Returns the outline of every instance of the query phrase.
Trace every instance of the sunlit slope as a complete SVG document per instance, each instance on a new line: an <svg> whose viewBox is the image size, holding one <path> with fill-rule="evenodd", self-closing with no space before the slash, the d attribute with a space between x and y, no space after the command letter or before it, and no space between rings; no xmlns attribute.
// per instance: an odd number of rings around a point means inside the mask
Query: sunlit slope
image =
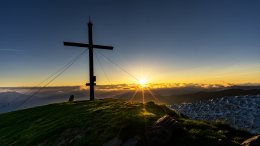
<svg viewBox="0 0 260 146"><path fill-rule="evenodd" d="M156 120L166 114L170 115L179 122L183 130L181 134L177 133L173 134L172 141L168 144L187 145L217 145L219 140L220 139L228 145L237 145L251 135L246 132L235 130L226 125L214 123L214 124L202 121L197 121L185 119L163 105L157 105L151 102L144 105L140 103L130 103L114 99L102 99L104 100L87 101L68 103L54 104L3 114L0 115L0 144L3 145L56 145L81 145L100 146L114 138L117 137L124 142L130 138L136 136L140 138L138 145L147 145L152 139L147 133ZM217 132L220 131L229 131L227 132Z"/></svg>

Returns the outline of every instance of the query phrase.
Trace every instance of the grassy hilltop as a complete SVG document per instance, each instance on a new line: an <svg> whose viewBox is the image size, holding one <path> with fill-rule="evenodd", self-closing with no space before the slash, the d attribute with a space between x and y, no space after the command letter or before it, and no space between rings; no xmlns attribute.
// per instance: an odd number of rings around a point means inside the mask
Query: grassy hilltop
<svg viewBox="0 0 260 146"><path fill-rule="evenodd" d="M101 146L105 143L107 143L116 137L122 141L123 143L129 139L136 136L139 138L138 145L148 145L153 138L148 134L155 121L167 114L177 120L182 130L172 131L170 143L167 145L197 145L201 146L218 145L222 144L223 145L239 145L242 141L251 136L250 134L244 131L238 131L224 124L218 123L211 123L204 121L200 121L190 120L182 116L162 105L158 105L151 102L145 104L139 103L130 103L122 100L110 99L103 99L101 100L54 104L27 109L3 114L0 115L0 145L15 145L22 146L37 145L42 146L47 145L51 145L55 146L60 145L74 145Z"/></svg>

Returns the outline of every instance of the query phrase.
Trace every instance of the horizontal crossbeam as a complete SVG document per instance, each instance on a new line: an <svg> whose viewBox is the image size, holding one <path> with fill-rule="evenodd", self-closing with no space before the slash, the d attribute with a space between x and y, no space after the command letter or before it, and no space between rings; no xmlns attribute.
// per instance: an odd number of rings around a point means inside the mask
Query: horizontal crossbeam
<svg viewBox="0 0 260 146"><path fill-rule="evenodd" d="M68 42L64 42L64 45L67 46L83 47L87 48L92 47L88 44L80 43ZM111 46L95 45L92 45L93 48L102 49L113 50L113 47Z"/></svg>

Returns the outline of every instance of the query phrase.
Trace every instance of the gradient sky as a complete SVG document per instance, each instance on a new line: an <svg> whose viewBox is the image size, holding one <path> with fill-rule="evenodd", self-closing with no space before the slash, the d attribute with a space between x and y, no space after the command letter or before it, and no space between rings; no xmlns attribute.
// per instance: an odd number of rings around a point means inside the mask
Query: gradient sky
<svg viewBox="0 0 260 146"><path fill-rule="evenodd" d="M212 83L260 83L260 0L133 0L9 0L2 0L0 7L0 16L1 20L0 27L0 86L33 86L37 84L82 52L84 48L64 47L62 41L87 42L87 23L90 15L93 23L94 43L104 45L114 45L114 51L100 50L99 51L121 66L131 74L140 79L144 78L151 82ZM95 72L98 84L121 83L129 83L136 82L133 78L109 62L101 54L97 55L107 75L103 73L101 66L95 58ZM88 54L86 53L68 70L50 85L84 85L88 80Z"/></svg>

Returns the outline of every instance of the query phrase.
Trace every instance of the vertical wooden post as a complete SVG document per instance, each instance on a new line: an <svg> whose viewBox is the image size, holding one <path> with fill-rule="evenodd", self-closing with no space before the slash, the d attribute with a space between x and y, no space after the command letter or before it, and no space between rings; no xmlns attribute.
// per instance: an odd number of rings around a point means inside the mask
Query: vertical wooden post
<svg viewBox="0 0 260 146"><path fill-rule="evenodd" d="M94 71L93 56L93 43L92 28L93 25L90 21L88 24L88 31L89 47L89 75L90 79L89 77L90 82L89 87L90 85L90 100L94 100L94 90L95 82Z"/></svg>

